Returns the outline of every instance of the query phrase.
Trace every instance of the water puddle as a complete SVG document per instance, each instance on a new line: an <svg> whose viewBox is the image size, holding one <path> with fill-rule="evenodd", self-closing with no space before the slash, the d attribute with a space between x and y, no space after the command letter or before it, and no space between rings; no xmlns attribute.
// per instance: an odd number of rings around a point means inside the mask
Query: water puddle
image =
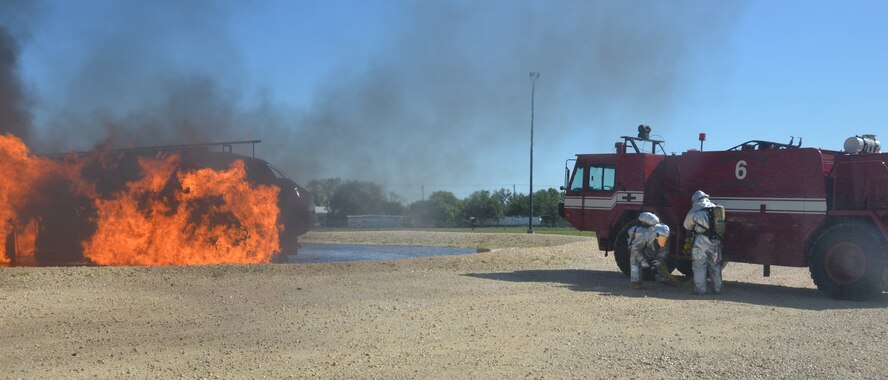
<svg viewBox="0 0 888 380"><path fill-rule="evenodd" d="M476 253L477 249L440 247L407 246L371 245L339 244L300 244L298 255L289 257L290 262L301 263L314 263L373 260L388 260L434 256Z"/></svg>

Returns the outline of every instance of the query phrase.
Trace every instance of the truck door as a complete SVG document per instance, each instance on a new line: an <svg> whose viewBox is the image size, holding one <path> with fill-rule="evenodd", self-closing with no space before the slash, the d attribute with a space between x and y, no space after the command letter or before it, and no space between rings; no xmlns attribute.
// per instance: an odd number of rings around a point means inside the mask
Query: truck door
<svg viewBox="0 0 888 380"><path fill-rule="evenodd" d="M596 162L594 163L589 163L586 169L588 174L587 183L583 191L584 201L584 225L600 233L605 230L609 225L610 215L616 203L614 198L616 165L612 163L606 163Z"/></svg>
<svg viewBox="0 0 888 380"><path fill-rule="evenodd" d="M583 230L583 194L586 181L585 172L586 174L585 165L582 161L577 160L573 160L575 163L572 174L568 173L565 179L563 206L563 217L573 226L579 230Z"/></svg>
<svg viewBox="0 0 888 380"><path fill-rule="evenodd" d="M614 210L618 202L617 191L617 170L616 159L614 155L588 155L579 157L565 189L564 204L564 218L577 229L588 231L594 231L601 237L607 237L614 217Z"/></svg>

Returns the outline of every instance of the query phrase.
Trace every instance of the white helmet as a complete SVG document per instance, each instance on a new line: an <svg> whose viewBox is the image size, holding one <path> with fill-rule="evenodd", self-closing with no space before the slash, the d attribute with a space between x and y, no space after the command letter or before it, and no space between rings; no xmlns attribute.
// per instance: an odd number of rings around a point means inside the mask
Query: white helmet
<svg viewBox="0 0 888 380"><path fill-rule="evenodd" d="M701 190L697 190L692 196L692 202L696 202L701 199L704 198L709 198L709 195L704 192Z"/></svg>
<svg viewBox="0 0 888 380"><path fill-rule="evenodd" d="M658 224L653 227L653 232L655 233L657 245L661 248L665 248L667 244L669 235L669 227L664 224Z"/></svg>
<svg viewBox="0 0 888 380"><path fill-rule="evenodd" d="M654 214L649 212L643 212L639 215L638 219L642 224L648 226L652 226L656 225L660 222L658 217Z"/></svg>
<svg viewBox="0 0 888 380"><path fill-rule="evenodd" d="M654 232L659 236L669 236L670 232L670 231L669 227L665 224L656 224L653 229Z"/></svg>

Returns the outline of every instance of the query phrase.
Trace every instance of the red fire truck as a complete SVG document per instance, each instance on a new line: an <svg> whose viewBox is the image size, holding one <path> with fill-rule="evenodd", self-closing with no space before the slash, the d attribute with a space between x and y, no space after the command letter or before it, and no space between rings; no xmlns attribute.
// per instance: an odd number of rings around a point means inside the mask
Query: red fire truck
<svg viewBox="0 0 888 380"><path fill-rule="evenodd" d="M627 231L636 222L639 212L650 211L671 227L670 266L687 275L692 276L689 257L683 246L688 233L681 227L695 190L703 190L709 194L713 202L725 206L727 213L723 252L727 261L763 265L763 276L770 276L770 266L809 267L812 278L820 290L836 298L860 299L882 292L888 283L888 168L888 154L879 153L879 143L873 134L846 139L844 152L800 146L802 142L785 144L756 140L746 142L724 151L688 151L678 155L664 153L663 141L650 138L650 127L640 125L638 137L623 136L615 145L616 152L608 154L577 154L572 169L566 164L562 216L577 229L596 232L599 246L604 252L613 251L617 265L624 274L629 274Z"/></svg>

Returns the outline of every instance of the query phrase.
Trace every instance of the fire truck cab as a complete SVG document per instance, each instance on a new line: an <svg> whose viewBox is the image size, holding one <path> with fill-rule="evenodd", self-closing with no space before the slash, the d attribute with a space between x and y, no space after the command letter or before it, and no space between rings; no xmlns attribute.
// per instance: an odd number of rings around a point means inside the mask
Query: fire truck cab
<svg viewBox="0 0 888 380"><path fill-rule="evenodd" d="M763 265L764 276L770 275L770 265L808 267L817 287L835 298L864 298L885 290L888 231L888 168L885 164L888 154L881 154L874 135L849 137L843 152L801 147L801 142L785 144L753 140L724 151L688 151L678 155L665 153L662 140L650 139L650 127L640 125L638 137L622 136L623 141L615 144L615 152L607 154L577 154L572 168L566 166L563 193L563 217L577 229L596 232L599 246L604 252L613 251L618 267L628 275L629 269L627 229L635 224L639 213L646 211L655 213L673 231L669 244L670 266L691 277L690 258L683 246L689 235L681 225L691 205L691 196L697 189L707 192L715 203L725 206L727 213L722 255L729 261Z"/></svg>

